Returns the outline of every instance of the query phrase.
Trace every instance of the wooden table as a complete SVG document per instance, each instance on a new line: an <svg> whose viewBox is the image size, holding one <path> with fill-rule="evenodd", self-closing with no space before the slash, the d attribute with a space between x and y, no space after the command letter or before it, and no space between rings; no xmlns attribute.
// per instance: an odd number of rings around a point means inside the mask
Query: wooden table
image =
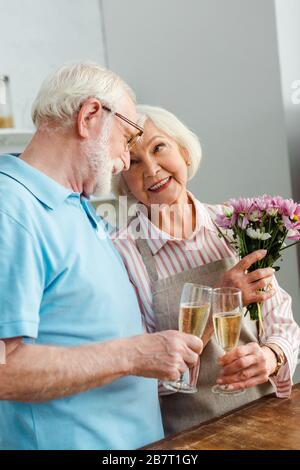
<svg viewBox="0 0 300 470"><path fill-rule="evenodd" d="M291 398L283 399L276 398L273 394L260 399L223 416L207 422L176 435L150 445L144 448L150 450L243 450L247 449L251 450L290 449L300 449L300 384L294 386Z"/></svg>

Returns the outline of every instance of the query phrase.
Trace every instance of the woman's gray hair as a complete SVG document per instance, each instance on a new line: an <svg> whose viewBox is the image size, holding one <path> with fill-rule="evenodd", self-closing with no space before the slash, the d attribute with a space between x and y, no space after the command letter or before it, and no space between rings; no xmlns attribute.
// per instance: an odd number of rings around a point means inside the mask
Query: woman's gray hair
<svg viewBox="0 0 300 470"><path fill-rule="evenodd" d="M156 127L175 140L177 144L187 151L190 163L188 167L188 180L192 179L198 170L202 157L202 152L200 143L198 137L186 126L172 113L160 107L145 105L138 105L137 110L139 114L139 118L138 123L143 126L146 120L150 119ZM120 195L130 195L122 176L118 177L114 178L113 185L114 192Z"/></svg>
<svg viewBox="0 0 300 470"><path fill-rule="evenodd" d="M32 119L36 127L50 119L58 121L63 125L70 125L79 109L82 102L89 98L97 98L102 103L108 106L114 110L120 101L126 93L135 101L135 95L131 89L118 75L96 63L90 62L82 62L73 64L67 64L52 73L44 80L32 107Z"/></svg>

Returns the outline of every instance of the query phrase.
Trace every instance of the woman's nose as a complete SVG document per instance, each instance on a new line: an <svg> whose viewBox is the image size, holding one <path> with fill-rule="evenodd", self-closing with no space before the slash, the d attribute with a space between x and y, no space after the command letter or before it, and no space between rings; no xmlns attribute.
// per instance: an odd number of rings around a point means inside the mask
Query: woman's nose
<svg viewBox="0 0 300 470"><path fill-rule="evenodd" d="M150 160L144 161L144 176L147 177L152 177L156 175L160 168L158 164L157 166L157 163L151 159L148 159Z"/></svg>

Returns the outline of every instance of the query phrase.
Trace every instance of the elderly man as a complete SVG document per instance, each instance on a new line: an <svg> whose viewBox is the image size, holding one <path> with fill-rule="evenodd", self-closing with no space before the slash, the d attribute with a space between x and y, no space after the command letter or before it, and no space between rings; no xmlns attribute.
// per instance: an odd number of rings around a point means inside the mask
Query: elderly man
<svg viewBox="0 0 300 470"><path fill-rule="evenodd" d="M196 365L202 344L198 338L172 331L153 334L144 334L137 299L122 262L105 232L104 224L96 218L87 201L90 194L109 192L111 175L129 166L129 149L144 131L135 123L136 115L133 92L119 77L95 64L77 64L61 68L44 82L33 106L33 120L38 130L20 158L10 155L0 156L0 299L1 303L0 336L6 347L6 365L0 365L0 449L126 449L136 448L163 437L156 378L176 380L186 368Z"/></svg>

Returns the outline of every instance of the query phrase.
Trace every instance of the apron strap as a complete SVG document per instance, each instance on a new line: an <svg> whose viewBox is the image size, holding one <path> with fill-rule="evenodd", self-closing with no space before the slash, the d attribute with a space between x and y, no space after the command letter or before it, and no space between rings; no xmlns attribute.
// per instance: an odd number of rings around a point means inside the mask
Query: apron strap
<svg viewBox="0 0 300 470"><path fill-rule="evenodd" d="M135 239L136 246L141 255L143 262L149 277L152 284L158 280L158 273L157 271L155 262L154 257L147 242L144 238L139 238L135 236L133 235ZM128 225L134 220L136 219L136 214L135 216L131 216L128 220ZM140 228L140 222L138 222L137 229Z"/></svg>
<svg viewBox="0 0 300 470"><path fill-rule="evenodd" d="M151 283L156 282L158 279L158 274L155 262L154 257L147 242L147 240L139 238L139 239L134 240L136 241L136 245L140 253L144 263L146 269L148 274L151 281Z"/></svg>

